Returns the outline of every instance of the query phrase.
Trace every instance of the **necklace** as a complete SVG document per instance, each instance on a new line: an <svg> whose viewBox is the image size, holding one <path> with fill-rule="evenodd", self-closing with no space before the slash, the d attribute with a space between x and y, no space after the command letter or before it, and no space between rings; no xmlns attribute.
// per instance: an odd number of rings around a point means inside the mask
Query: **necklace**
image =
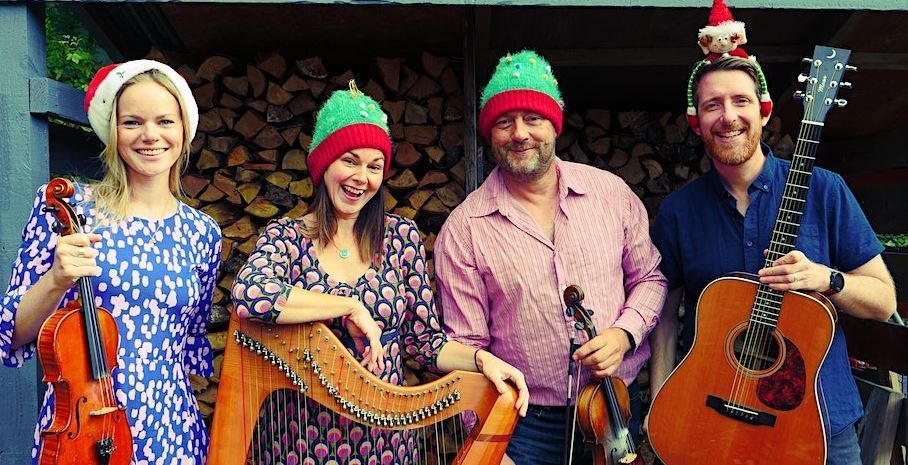
<svg viewBox="0 0 908 465"><path fill-rule="evenodd" d="M149 239L147 243L152 246L156 245L157 239L157 234L163 225L165 220L157 220L153 221L149 221L150 225L153 223L157 223L160 221L160 224L156 224L149 234Z"/></svg>
<svg viewBox="0 0 908 465"><path fill-rule="evenodd" d="M349 258L350 254L350 250L347 248L338 248L334 241L331 241L331 245L337 250L338 254L341 259L345 259Z"/></svg>

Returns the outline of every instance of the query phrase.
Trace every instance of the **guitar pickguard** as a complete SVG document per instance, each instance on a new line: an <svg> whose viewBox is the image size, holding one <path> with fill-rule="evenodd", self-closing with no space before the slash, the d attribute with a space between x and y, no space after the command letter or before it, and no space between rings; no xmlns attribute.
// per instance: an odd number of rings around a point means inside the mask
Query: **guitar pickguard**
<svg viewBox="0 0 908 465"><path fill-rule="evenodd" d="M774 409L788 411L797 407L804 401L806 389L806 373L804 361L796 345L788 339L783 337L785 345L785 358L780 368L772 374L761 379L758 384L757 389L758 398L766 405Z"/></svg>

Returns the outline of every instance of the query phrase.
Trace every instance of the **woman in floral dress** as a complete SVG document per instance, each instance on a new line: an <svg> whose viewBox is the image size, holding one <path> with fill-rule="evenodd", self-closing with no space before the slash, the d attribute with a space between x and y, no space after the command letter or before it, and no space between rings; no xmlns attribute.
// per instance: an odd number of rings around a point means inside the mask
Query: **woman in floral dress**
<svg viewBox="0 0 908 465"><path fill-rule="evenodd" d="M109 310L116 321L120 339L113 382L117 403L125 408L133 436L133 464L204 464L209 438L189 383L188 374L211 375L212 367L206 328L220 258L221 234L218 225L208 216L181 202L180 178L198 122L198 110L188 85L172 68L152 60L137 60L102 68L90 83L85 102L91 126L106 146L101 156L105 169L103 180L93 185L76 184L70 203L86 219L86 232L60 236L53 231L54 215L44 211L46 185L39 188L30 219L25 227L8 288L0 307L0 358L6 366L20 366L36 353L35 343L42 323L58 308L77 297L74 284L80 277L91 276L96 304ZM54 391L49 384L40 412L32 455L35 464L42 444L39 432L49 426L54 410Z"/></svg>
<svg viewBox="0 0 908 465"><path fill-rule="evenodd" d="M351 351L384 382L404 385L402 358L405 354L427 369L442 372L457 369L482 372L503 391L508 380L519 389L517 408L524 415L529 395L521 372L486 351L475 351L455 341L448 341L440 326L426 269L423 243L413 221L385 212L381 184L390 164L391 147L385 115L375 101L358 91L351 81L351 89L334 92L318 114L307 164L318 193L302 218L276 220L268 224L235 281L233 297L238 317L281 324L325 320ZM264 405L253 447L254 463L315 464L395 464L422 463L416 443L417 439L412 433L369 428L352 422L294 394L277 391Z"/></svg>

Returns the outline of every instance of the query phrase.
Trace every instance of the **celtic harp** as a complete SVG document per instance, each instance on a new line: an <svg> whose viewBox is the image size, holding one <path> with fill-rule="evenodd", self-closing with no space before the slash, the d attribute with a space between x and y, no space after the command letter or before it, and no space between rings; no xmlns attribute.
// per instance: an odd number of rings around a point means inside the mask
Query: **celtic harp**
<svg viewBox="0 0 908 465"><path fill-rule="evenodd" d="M503 455L517 420L515 407L516 391L511 390L500 396L492 383L479 373L454 371L431 383L413 386L399 386L381 381L357 362L327 326L320 322L289 325L271 325L239 319L234 315L231 319L220 377L209 450L208 465L239 465L247 463L262 403L275 391L289 389L315 401L333 413L367 426L399 430L431 427L462 412L473 411L478 422L465 438L452 464L498 464Z"/></svg>

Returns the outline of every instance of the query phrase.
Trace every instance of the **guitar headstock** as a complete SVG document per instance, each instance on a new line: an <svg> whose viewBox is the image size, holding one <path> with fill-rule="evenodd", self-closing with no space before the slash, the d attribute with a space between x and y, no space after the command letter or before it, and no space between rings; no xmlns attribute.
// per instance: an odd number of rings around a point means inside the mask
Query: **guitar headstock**
<svg viewBox="0 0 908 465"><path fill-rule="evenodd" d="M847 64L851 51L847 49L834 48L825 46L816 46L812 58L805 58L804 62L810 65L809 75L801 74L798 81L805 84L805 89L795 93L795 97L802 100L804 108L804 119L809 121L818 122L824 121L829 110L833 106L844 107L848 101L837 97L840 88L850 89L852 84L841 80L845 71L856 71L855 67Z"/></svg>

